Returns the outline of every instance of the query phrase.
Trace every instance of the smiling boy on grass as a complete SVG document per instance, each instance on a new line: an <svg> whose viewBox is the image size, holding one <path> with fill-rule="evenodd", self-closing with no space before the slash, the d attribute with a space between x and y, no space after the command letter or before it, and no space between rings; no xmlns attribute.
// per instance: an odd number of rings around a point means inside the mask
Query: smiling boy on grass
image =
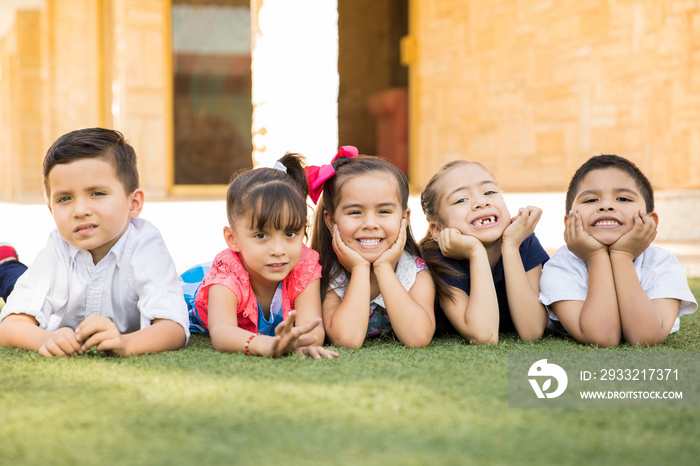
<svg viewBox="0 0 700 466"><path fill-rule="evenodd" d="M679 316L694 312L698 307L680 263L671 252L651 245L656 235L658 216L654 209L653 190L649 181L639 168L627 159L614 155L593 156L579 168L572 178L566 195L565 238L566 246L560 248L544 267L540 285L540 301L549 308L550 328L561 331L580 342L604 347L617 346L622 340L634 345L650 346L663 342L669 334L679 329Z"/></svg>

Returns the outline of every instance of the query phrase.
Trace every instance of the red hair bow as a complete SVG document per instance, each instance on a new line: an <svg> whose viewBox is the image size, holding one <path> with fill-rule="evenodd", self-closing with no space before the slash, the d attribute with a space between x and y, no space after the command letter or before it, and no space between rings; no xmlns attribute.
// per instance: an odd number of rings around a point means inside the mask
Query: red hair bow
<svg viewBox="0 0 700 466"><path fill-rule="evenodd" d="M335 175L335 170L332 164L340 158L345 157L354 158L358 158L358 149L353 146L341 146L330 164L320 166L308 166L305 168L309 185L309 195L314 203L316 205L323 189L325 181Z"/></svg>

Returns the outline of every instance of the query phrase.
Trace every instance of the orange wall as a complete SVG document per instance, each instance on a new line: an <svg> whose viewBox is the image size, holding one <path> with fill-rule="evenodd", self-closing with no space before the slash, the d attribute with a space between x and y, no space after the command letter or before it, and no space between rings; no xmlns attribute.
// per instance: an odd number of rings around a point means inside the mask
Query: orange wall
<svg viewBox="0 0 700 466"><path fill-rule="evenodd" d="M415 60L411 68L412 128L412 169L414 185L423 186L440 165L457 155L478 160L493 170L503 187L510 191L563 191L576 168L590 156L610 152L631 158L648 175L657 189L700 189L700 8L695 2L627 0L528 1L500 0L411 0L411 32L416 44Z"/></svg>

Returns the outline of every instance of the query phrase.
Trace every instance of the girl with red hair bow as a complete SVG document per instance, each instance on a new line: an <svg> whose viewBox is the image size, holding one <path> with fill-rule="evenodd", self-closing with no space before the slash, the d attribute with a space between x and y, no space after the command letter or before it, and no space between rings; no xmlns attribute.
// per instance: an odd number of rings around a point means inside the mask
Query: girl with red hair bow
<svg viewBox="0 0 700 466"><path fill-rule="evenodd" d="M409 190L406 176L391 163L378 157L358 156L357 149L351 146L343 146L330 164L319 167L307 167L311 198L318 202L312 239L312 248L319 252L323 272L321 283L323 321L327 337L332 344L342 347L361 347L366 337L393 333L405 346L424 347L430 343L435 329L434 306L434 283L411 232L409 224L410 212L408 205Z"/></svg>

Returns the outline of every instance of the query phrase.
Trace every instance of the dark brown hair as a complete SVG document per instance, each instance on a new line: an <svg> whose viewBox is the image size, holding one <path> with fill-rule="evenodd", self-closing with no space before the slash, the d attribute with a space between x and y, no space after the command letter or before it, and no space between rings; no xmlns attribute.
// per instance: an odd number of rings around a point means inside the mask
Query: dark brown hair
<svg viewBox="0 0 700 466"><path fill-rule="evenodd" d="M53 167L59 164L68 164L77 160L89 158L102 158L114 166L117 177L122 184L127 195L139 188L139 178L135 151L120 131L96 127L77 130L65 134L57 139L47 151L43 164L43 173L45 190L48 197L50 190L48 177Z"/></svg>
<svg viewBox="0 0 700 466"><path fill-rule="evenodd" d="M645 203L647 213L654 212L654 198L653 189L648 179L636 165L627 159L616 155L611 154L603 155L593 156L580 166L571 179L566 195L566 213L568 213L571 209L581 183L586 175L591 171L610 168L617 168L628 174L635 182Z"/></svg>
<svg viewBox="0 0 700 466"><path fill-rule="evenodd" d="M306 175L304 168L304 156L294 153L288 153L278 160L286 168L286 172L280 169L264 167L239 171L234 174L227 191L227 214L230 227L237 220L241 218L247 218L249 227L255 229L262 230L269 226L275 229L290 231L298 231L303 229L305 234L308 223L306 197L308 193L308 187Z"/></svg>

